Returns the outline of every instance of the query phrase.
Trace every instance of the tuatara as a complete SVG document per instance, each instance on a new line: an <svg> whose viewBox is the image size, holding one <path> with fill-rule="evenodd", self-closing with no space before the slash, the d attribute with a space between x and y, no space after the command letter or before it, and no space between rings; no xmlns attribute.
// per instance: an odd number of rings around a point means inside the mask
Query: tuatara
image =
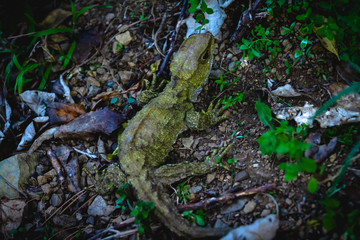
<svg viewBox="0 0 360 240"><path fill-rule="evenodd" d="M170 68L172 75L171 80L162 92L143 107L127 125L119 141L119 161L121 170L125 173L127 181L136 189L138 197L144 201L153 201L155 208L155 214L169 229L181 237L196 238L223 236L225 231L193 226L178 213L175 206L163 189L162 183L169 184L188 176L204 174L213 170L217 167L216 158L221 157L226 151L222 151L217 155L207 159L203 162L188 163L188 162L170 165L164 165L160 167L176 140L178 135L188 129L203 130L225 118L219 106L210 105L207 111L195 112L193 105L207 80L212 65L214 39L210 32L189 37L182 44L172 61ZM125 177L116 166L111 166L104 175L105 179L93 179L99 191L103 191L99 188L108 186L105 182L117 182Z"/></svg>

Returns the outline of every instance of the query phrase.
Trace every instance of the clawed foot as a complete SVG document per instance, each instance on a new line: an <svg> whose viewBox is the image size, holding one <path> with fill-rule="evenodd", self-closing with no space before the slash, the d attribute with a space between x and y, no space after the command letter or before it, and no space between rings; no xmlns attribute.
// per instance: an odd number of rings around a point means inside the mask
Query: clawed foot
<svg viewBox="0 0 360 240"><path fill-rule="evenodd" d="M159 84L156 75L157 67L156 63L155 63L151 65L151 72L153 73L153 77L151 81L145 80L145 85L144 89L141 93L137 98L137 101L140 106L142 106L146 104L152 99L158 96L158 95L162 90L164 88L168 81L166 80L162 80Z"/></svg>
<svg viewBox="0 0 360 240"><path fill-rule="evenodd" d="M202 114L207 115L210 117L211 125L214 125L226 119L226 115L221 113L225 112L224 111L224 107L223 109L221 105L219 101L215 106L215 108L213 103L210 104L206 112L203 110L202 109Z"/></svg>
<svg viewBox="0 0 360 240"><path fill-rule="evenodd" d="M229 170L228 167L222 164L221 163L221 159L229 152L233 145L233 142L226 147L222 147L219 152L215 149L210 156L207 156L205 160L205 163L212 166L219 166L219 165L228 170Z"/></svg>
<svg viewBox="0 0 360 240"><path fill-rule="evenodd" d="M94 175L90 173L88 169L84 168L83 167L83 171L89 176L94 185L95 190L94 191L101 195L105 195L112 191L114 186L115 187L117 188L121 186L126 182L126 178L124 174L118 166L114 164L113 164L108 167L108 168L101 171L101 173L95 165L94 167L95 173Z"/></svg>

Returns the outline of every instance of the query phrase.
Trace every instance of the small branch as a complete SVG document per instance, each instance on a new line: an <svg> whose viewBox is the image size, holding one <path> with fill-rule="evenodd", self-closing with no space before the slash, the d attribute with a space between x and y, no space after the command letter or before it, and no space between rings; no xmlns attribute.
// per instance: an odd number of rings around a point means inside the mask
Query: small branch
<svg viewBox="0 0 360 240"><path fill-rule="evenodd" d="M245 10L240 18L236 29L232 36L231 35L230 41L234 42L235 40L240 39L241 39L247 29L251 28L251 26L254 22L254 17L253 12L255 12L262 4L263 0L257 0L251 5L253 6L250 5L252 1L249 2L249 9Z"/></svg>
<svg viewBox="0 0 360 240"><path fill-rule="evenodd" d="M272 184L266 184L266 185L256 188L249 189L241 192L231 193L232 192L225 193L221 195L218 197L209 198L196 203L192 204L177 206L177 209L181 212L185 211L186 210L193 210L202 209L213 206L219 203L224 203L230 200L232 200L240 197L247 196L266 191L272 190L276 187Z"/></svg>
<svg viewBox="0 0 360 240"><path fill-rule="evenodd" d="M185 11L187 8L187 0L184 0L183 2L183 6L179 16L177 25L175 31L173 31L171 38L170 36L170 41L171 41L169 50L167 54L159 68L157 75L158 78L163 75L165 67L171 56L174 50L174 46L176 38L177 33L183 18Z"/></svg>

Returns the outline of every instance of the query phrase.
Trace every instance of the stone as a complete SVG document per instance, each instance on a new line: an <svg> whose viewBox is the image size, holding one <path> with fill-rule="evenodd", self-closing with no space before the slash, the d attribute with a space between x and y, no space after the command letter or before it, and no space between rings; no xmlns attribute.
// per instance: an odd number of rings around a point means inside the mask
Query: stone
<svg viewBox="0 0 360 240"><path fill-rule="evenodd" d="M185 148L190 149L193 143L194 143L194 139L193 136L191 136L187 138L182 138L181 140L183 145L184 145Z"/></svg>
<svg viewBox="0 0 360 240"><path fill-rule="evenodd" d="M195 193L193 194L198 193L202 190L202 186L193 186L195 187L191 187L189 192L191 193Z"/></svg>
<svg viewBox="0 0 360 240"><path fill-rule="evenodd" d="M237 201L224 209L221 210L221 214L226 214L241 210L244 207L245 203L243 200L239 199Z"/></svg>
<svg viewBox="0 0 360 240"><path fill-rule="evenodd" d="M125 85L127 85L130 81L132 77L134 74L134 73L130 71L126 71L126 70L124 71L119 71L119 75L121 79L121 82Z"/></svg>
<svg viewBox="0 0 360 240"><path fill-rule="evenodd" d="M93 77L88 77L87 80L87 84L91 86L100 87L101 85L99 81L98 81Z"/></svg>
<svg viewBox="0 0 360 240"><path fill-rule="evenodd" d="M59 193L56 193L52 194L50 201L52 206L57 207L59 207L63 202L64 198L63 194Z"/></svg>
<svg viewBox="0 0 360 240"><path fill-rule="evenodd" d="M28 185L28 178L35 173L35 170L39 156L38 152L29 155L26 153L21 153L23 154L18 154L1 161L0 164L0 174L3 178L0 178L0 197L5 197L9 199L15 199L20 197L19 192L11 187L8 186L7 182L14 186L20 190L24 190L24 186ZM6 179L7 183L3 180Z"/></svg>
<svg viewBox="0 0 360 240"><path fill-rule="evenodd" d="M207 176L206 183L209 184L210 183L215 179L216 173L209 173L211 174L207 174Z"/></svg>
<svg viewBox="0 0 360 240"><path fill-rule="evenodd" d="M108 13L105 17L105 22L108 24L110 21L111 20L115 17L115 14L113 13Z"/></svg>
<svg viewBox="0 0 360 240"><path fill-rule="evenodd" d="M245 206L244 209L244 213L247 214L253 212L256 206L256 202L252 200L253 201L249 201Z"/></svg>
<svg viewBox="0 0 360 240"><path fill-rule="evenodd" d="M88 208L88 214L92 216L107 216L111 214L115 209L113 206L108 206L102 196L97 196Z"/></svg>
<svg viewBox="0 0 360 240"><path fill-rule="evenodd" d="M284 51L285 53L289 51L293 46L288 39L284 39L282 43L282 44L284 47Z"/></svg>
<svg viewBox="0 0 360 240"><path fill-rule="evenodd" d="M234 178L236 182L240 182L248 178L249 178L249 177L248 173L244 170L236 174Z"/></svg>
<svg viewBox="0 0 360 240"><path fill-rule="evenodd" d="M126 31L126 32L119 34L115 37L116 41L120 43L119 44L126 46L127 45L133 40L129 31Z"/></svg>

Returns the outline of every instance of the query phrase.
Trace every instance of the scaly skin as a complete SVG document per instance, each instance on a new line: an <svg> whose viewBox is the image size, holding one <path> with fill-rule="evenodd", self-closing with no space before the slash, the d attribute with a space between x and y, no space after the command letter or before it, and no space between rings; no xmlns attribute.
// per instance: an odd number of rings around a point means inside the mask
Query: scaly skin
<svg viewBox="0 0 360 240"><path fill-rule="evenodd" d="M201 175L214 170L217 164L215 156L200 163L182 163L171 165L164 165L158 168L164 161L180 133L188 129L204 129L224 119L219 107L210 106L208 110L200 113L195 112L192 102L196 101L197 96L206 82L211 68L214 39L210 33L192 36L185 40L178 51L174 56L170 68L172 75L171 81L159 95L144 106L128 124L119 141L119 162L121 170L127 175L127 180L136 190L139 198L144 201L153 201L155 208L155 214L169 229L181 237L192 238L215 237L224 235L225 231L199 227L194 227L178 213L177 209L163 189L162 182L169 184L191 175ZM107 182L115 182L119 179L123 180L124 176L117 167L113 167L107 178ZM224 151L216 157L223 156ZM107 187L106 181L101 184ZM113 177L119 172L117 179Z"/></svg>

